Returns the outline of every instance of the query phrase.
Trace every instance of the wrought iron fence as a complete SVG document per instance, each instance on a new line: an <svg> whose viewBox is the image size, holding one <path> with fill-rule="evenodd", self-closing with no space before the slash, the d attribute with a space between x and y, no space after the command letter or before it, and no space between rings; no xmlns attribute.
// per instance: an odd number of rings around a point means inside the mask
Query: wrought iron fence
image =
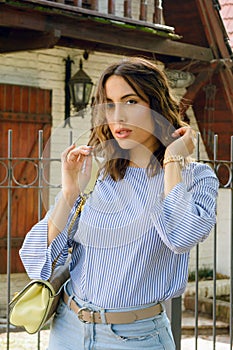
<svg viewBox="0 0 233 350"><path fill-rule="evenodd" d="M232 349L233 341L233 136L231 137L230 156L228 161L222 160L218 160L218 136L214 134L213 141L213 160L200 160L200 136L198 133L197 152L197 161L207 163L211 165L218 177L220 181L220 188L230 190L230 211L231 215L229 219L230 221L230 267L230 306L229 329L229 349ZM216 350L216 322L217 318L216 311L216 306L217 299L216 295L217 269L217 223L214 228L213 237L213 283L213 306L212 310L213 314L212 318L213 324L213 331L212 335L213 343L213 350ZM199 269L199 244L196 247L196 258L195 281L196 286L195 301L195 350L199 349L198 348L198 327L199 311L198 304L199 277L198 273ZM224 170L225 174L224 176L224 180L222 183L221 170Z"/></svg>
<svg viewBox="0 0 233 350"><path fill-rule="evenodd" d="M43 156L43 132L39 130L38 139L38 157L34 158L16 158L12 153L12 142L13 134L11 130L8 131L8 153L6 158L0 158L1 175L0 180L0 192L3 188L8 191L7 195L8 199L7 208L7 230L6 234L7 238L7 278L6 286L7 290L6 311L6 326L3 333L6 334L6 350L10 349L10 339L11 329L9 321L9 302L11 298L11 251L12 239L11 235L12 201L13 201L12 192L15 188L35 188L38 192L38 221L42 216L43 206L41 192L46 188L51 189L60 187L60 185L53 185L44 177L44 162L60 161L60 159L51 158L45 159ZM217 135L214 136L213 151L213 160L205 159L207 160L200 159L200 136L198 133L197 138L197 153L196 158L198 162L208 163L220 178L220 187L230 191L230 229L230 274L229 278L230 284L230 306L229 329L229 349L232 349L233 339L233 135L231 138L230 160L226 161L218 160L217 150L218 148L218 139ZM171 304L171 318L174 336L177 348L177 350L181 350L181 336L182 338L181 325L182 314L181 305L181 298L175 298ZM14 172L14 163L22 161L35 163L36 173L35 180L28 184L22 183L16 179ZM216 349L216 302L217 258L217 225L215 225L213 236L214 245L213 271L213 315L212 319L213 323L212 341L214 350ZM195 323L195 350L198 350L198 340L199 336L198 327L199 316L198 307L198 294L199 282L198 278L199 262L199 245L196 248L196 274L195 282L196 286L195 301L195 311L194 315ZM38 332L37 345L37 349L41 350L41 336ZM70 130L68 143L71 144L73 141L73 134ZM223 170L224 176L224 182L221 182L221 174Z"/></svg>

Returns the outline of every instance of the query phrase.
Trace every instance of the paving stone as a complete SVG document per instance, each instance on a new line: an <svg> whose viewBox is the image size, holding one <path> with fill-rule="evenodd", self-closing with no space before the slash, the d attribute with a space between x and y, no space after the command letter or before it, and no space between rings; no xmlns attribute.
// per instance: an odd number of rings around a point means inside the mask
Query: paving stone
<svg viewBox="0 0 233 350"><path fill-rule="evenodd" d="M31 335L25 332L11 332L10 334L9 349L12 350L35 350L37 349L37 345L38 335L36 334ZM47 348L49 336L49 330L45 330L40 332L40 350L46 350ZM6 350L7 348L7 337L6 333L1 333L0 336L0 349L2 350Z"/></svg>

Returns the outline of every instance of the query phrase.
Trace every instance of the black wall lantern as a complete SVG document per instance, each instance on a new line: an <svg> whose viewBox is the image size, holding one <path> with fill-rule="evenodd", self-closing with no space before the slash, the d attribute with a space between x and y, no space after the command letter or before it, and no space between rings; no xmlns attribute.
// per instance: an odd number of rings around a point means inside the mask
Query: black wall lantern
<svg viewBox="0 0 233 350"><path fill-rule="evenodd" d="M83 68L82 60L80 59L79 69L77 73L70 79L71 73L71 64L74 63L69 56L65 59L66 63L66 67L65 90L65 126L71 122L69 121L70 115L70 99L76 111L80 112L80 116L84 118L84 113L82 112L87 106L89 102L91 95L93 83L90 77L84 72Z"/></svg>
<svg viewBox="0 0 233 350"><path fill-rule="evenodd" d="M83 109L88 105L91 94L93 83L91 79L84 71L82 67L83 67L82 60L80 59L79 71L69 80L69 85L71 97L72 102L75 108L79 111Z"/></svg>

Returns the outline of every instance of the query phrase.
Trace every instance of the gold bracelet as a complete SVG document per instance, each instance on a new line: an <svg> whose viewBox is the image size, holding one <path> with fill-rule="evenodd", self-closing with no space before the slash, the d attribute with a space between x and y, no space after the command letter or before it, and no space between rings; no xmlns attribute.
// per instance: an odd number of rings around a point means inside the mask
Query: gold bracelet
<svg viewBox="0 0 233 350"><path fill-rule="evenodd" d="M174 155L176 156L171 156L164 159L163 163L163 167L165 167L166 164L173 162L178 162L181 168L183 168L185 164L185 158L183 156L179 155Z"/></svg>

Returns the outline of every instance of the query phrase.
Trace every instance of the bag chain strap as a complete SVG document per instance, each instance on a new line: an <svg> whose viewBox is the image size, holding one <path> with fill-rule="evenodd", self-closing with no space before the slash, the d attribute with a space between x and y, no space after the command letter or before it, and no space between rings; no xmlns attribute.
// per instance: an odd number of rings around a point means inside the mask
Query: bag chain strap
<svg viewBox="0 0 233 350"><path fill-rule="evenodd" d="M77 207L72 219L69 226L68 231L68 238L69 236L71 231L78 216L81 212L85 203L86 198L82 195L81 194L81 199L79 204L78 207Z"/></svg>
<svg viewBox="0 0 233 350"><path fill-rule="evenodd" d="M87 198L83 195L81 195L81 199L79 204L77 208L76 209L69 226L68 231L68 238L69 236L71 231L78 216L81 212L85 203L86 199ZM61 254L60 252L59 254L53 262L52 265L52 271L54 271L56 264Z"/></svg>

